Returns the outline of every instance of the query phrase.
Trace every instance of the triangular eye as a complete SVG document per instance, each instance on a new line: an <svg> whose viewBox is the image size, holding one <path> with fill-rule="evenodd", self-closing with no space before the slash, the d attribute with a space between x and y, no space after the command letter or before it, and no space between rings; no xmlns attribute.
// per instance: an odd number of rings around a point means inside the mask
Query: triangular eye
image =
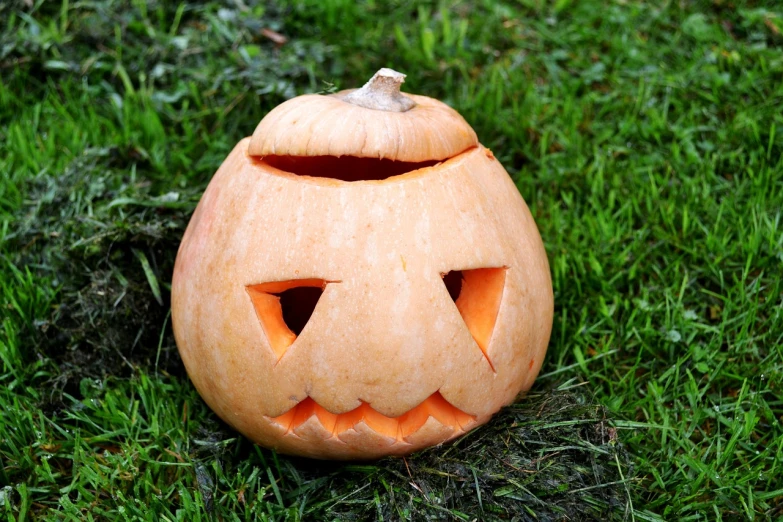
<svg viewBox="0 0 783 522"><path fill-rule="evenodd" d="M246 287L258 318L274 352L279 360L303 330L310 319L328 281L320 279L301 279L295 280L273 282L250 285Z"/></svg>
<svg viewBox="0 0 783 522"><path fill-rule="evenodd" d="M444 284L461 315L468 329L494 371L494 367L488 355L488 348L497 319L505 283L506 267L484 268L447 272L443 277Z"/></svg>

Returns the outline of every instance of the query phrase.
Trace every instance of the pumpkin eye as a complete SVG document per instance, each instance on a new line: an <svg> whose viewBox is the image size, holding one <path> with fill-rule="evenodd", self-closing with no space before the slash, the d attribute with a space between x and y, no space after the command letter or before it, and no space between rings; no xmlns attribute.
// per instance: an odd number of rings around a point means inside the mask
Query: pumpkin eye
<svg viewBox="0 0 783 522"><path fill-rule="evenodd" d="M494 371L494 367L488 353L488 348L497 319L505 283L506 267L450 271L443 275L443 282L472 336Z"/></svg>
<svg viewBox="0 0 783 522"><path fill-rule="evenodd" d="M247 285L246 290L253 305L258 318L274 352L279 360L302 332L313 313L328 281L320 279L302 279Z"/></svg>
<svg viewBox="0 0 783 522"><path fill-rule="evenodd" d="M434 160L416 162L396 161L388 159L348 156L309 156L269 155L255 161L266 164L276 169L300 176L332 179L350 182L368 180L383 180L437 164L440 161Z"/></svg>

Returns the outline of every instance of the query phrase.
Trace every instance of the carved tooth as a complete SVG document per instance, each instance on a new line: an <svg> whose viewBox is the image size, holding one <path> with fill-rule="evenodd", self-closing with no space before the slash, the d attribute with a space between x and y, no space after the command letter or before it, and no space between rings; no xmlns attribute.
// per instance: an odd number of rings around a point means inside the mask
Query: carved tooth
<svg viewBox="0 0 783 522"><path fill-rule="evenodd" d="M311 418L295 432L288 432L276 445L276 449L283 453L296 454L313 458L323 458L324 454L328 454L333 458L348 458L355 454L351 448L336 437L332 437L330 433L326 433L326 438L319 438L323 435L322 428L315 428L316 425L321 426L316 418ZM314 432L302 432L301 437L297 432L304 430L309 430L311 425L315 429ZM312 444L315 439L318 444Z"/></svg>
<svg viewBox="0 0 783 522"><path fill-rule="evenodd" d="M365 403L360 406L350 411L337 415L333 431L336 437L337 436L351 429L363 419L364 415L363 411L368 407Z"/></svg>
<svg viewBox="0 0 783 522"><path fill-rule="evenodd" d="M452 426L445 425L440 422L434 417L429 417L426 421L419 429L405 437L404 441L408 443L415 448L421 447L439 441L446 441L459 431Z"/></svg>
<svg viewBox="0 0 783 522"><path fill-rule="evenodd" d="M427 421L430 417L430 413L426 407L425 402L399 417L399 426L397 438L403 440L420 429Z"/></svg>
<svg viewBox="0 0 783 522"><path fill-rule="evenodd" d="M316 415L312 415L294 428L289 434L294 434L305 440L325 440L332 437L332 431L326 429L324 425Z"/></svg>
<svg viewBox="0 0 783 522"><path fill-rule="evenodd" d="M468 426L475 422L475 417L464 412L449 403L438 391L425 401L425 405L431 416L439 420L441 424L463 430L463 426Z"/></svg>
<svg viewBox="0 0 783 522"><path fill-rule="evenodd" d="M318 419L321 423L326 431L328 431L331 437L334 433L336 424L337 423L338 415L330 412L316 403L314 401L315 407L315 413Z"/></svg>
<svg viewBox="0 0 783 522"><path fill-rule="evenodd" d="M270 417L266 416L265 418L269 421L269 425L273 428L277 435L281 436L289 433L290 421L286 424L278 422L279 417ZM286 415L289 413L287 411Z"/></svg>
<svg viewBox="0 0 783 522"><path fill-rule="evenodd" d="M397 442L396 436L392 437L381 434L371 428L362 420L353 427L337 434L340 440L352 447L362 454L367 454L371 453L375 450L387 448Z"/></svg>
<svg viewBox="0 0 783 522"><path fill-rule="evenodd" d="M308 397L295 406L295 414L288 431L294 431L309 419L315 415L316 404L312 399Z"/></svg>
<svg viewBox="0 0 783 522"><path fill-rule="evenodd" d="M468 414L454 407L454 411L456 423L458 425L462 432L466 432L473 428L476 424L476 417Z"/></svg>
<svg viewBox="0 0 783 522"><path fill-rule="evenodd" d="M284 433L289 431L293 423L296 416L299 404L296 405L282 415L275 417L267 417L272 423L274 425L281 429Z"/></svg>
<svg viewBox="0 0 783 522"><path fill-rule="evenodd" d="M398 418L394 418L388 417L376 411L368 404L363 404L362 411L363 416L362 419L365 424L376 432L389 438L396 439L399 431L399 423Z"/></svg>

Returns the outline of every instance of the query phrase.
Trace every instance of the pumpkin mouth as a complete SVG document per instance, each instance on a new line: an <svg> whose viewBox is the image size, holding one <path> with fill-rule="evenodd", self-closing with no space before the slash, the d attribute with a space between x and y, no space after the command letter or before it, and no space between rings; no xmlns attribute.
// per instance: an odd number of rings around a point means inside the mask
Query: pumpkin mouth
<svg viewBox="0 0 783 522"><path fill-rule="evenodd" d="M297 429L312 418L316 419L324 429L334 437L354 429L362 423L377 433L396 441L407 442L407 438L419 431L427 422L431 416L442 425L453 430L453 436L467 431L475 425L476 417L464 412L447 401L438 391L433 394L412 409L398 417L388 417L377 411L365 402L353 410L340 414L330 413L309 396L279 417L266 417L288 433L298 434Z"/></svg>

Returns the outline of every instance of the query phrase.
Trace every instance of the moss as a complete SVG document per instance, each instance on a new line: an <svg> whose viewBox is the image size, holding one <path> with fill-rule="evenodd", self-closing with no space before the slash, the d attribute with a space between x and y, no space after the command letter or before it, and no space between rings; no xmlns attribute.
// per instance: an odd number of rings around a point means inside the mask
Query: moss
<svg viewBox="0 0 783 522"><path fill-rule="evenodd" d="M117 149L89 149L56 177L41 175L34 180L15 230L7 239L17 254L14 264L28 267L36 276L52 278L59 294L52 309L38 311L32 332L39 357L51 358L62 370L55 381L56 388L78 394L78 383L82 378L127 377L140 365L179 375L184 375L168 322L168 282L179 241L198 196L198 189L155 198L150 195L150 182L131 175L119 168L128 162L127 153Z"/></svg>

